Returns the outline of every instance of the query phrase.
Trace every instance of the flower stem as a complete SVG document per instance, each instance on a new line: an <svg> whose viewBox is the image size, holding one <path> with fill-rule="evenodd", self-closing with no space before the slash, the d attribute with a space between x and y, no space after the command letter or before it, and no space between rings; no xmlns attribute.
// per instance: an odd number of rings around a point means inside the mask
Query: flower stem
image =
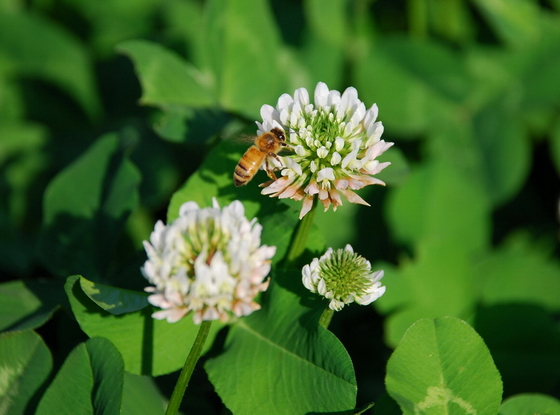
<svg viewBox="0 0 560 415"><path fill-rule="evenodd" d="M196 338L177 381L167 408L165 415L176 415L178 411L191 376L198 361L204 345L209 333L212 321L202 321Z"/></svg>
<svg viewBox="0 0 560 415"><path fill-rule="evenodd" d="M285 263L287 267L293 266L297 258L304 252L308 236L313 223L317 202L317 198L314 199L312 208L310 210L298 224L294 234L288 251L285 258Z"/></svg>
<svg viewBox="0 0 560 415"><path fill-rule="evenodd" d="M327 307L323 312L320 318L319 323L320 325L326 329L328 329L328 327L331 321L334 314L334 310L333 310L329 307Z"/></svg>

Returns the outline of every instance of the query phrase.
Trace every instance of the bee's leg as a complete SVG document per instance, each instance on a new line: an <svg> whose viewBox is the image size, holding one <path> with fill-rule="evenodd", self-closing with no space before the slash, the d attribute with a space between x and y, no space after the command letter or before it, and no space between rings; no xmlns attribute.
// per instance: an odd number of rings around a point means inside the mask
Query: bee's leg
<svg viewBox="0 0 560 415"><path fill-rule="evenodd" d="M272 180L277 180L277 178L274 172L270 163L270 157L273 157L280 161L279 157L274 153L269 153L266 158L265 161L265 169L269 178L274 179Z"/></svg>

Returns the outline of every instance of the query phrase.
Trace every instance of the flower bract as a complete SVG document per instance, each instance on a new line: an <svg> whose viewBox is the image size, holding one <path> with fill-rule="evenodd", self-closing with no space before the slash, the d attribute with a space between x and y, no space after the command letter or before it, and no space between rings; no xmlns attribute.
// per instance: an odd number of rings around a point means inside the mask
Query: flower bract
<svg viewBox="0 0 560 415"><path fill-rule="evenodd" d="M343 249L334 250L330 247L321 258L314 258L310 264L304 266L302 270L302 282L311 292L316 293L330 300L329 306L332 310L339 311L347 304L354 302L363 305L368 305L384 294L385 290L380 281L384 274L382 270L371 272L371 265L369 261L354 252L349 244Z"/></svg>
<svg viewBox="0 0 560 415"><path fill-rule="evenodd" d="M153 285L144 289L151 294L148 299L151 304L163 309L152 314L155 319L165 319L169 322L176 322L188 313L192 311L194 323L198 324L202 321L219 319L225 323L233 315L239 317L247 315L261 307L253 300L258 293L267 289L268 283L267 276L271 268L271 260L277 248L260 244L261 227L254 218L251 222L244 216L244 208L241 202L235 201L222 209L214 198L212 207L201 208L194 202L187 202L181 206L178 218L167 226L158 220L150 237L150 241L143 241L148 258L142 268L143 275Z"/></svg>
<svg viewBox="0 0 560 415"><path fill-rule="evenodd" d="M342 94L338 91L329 89L325 83L319 82L315 88L314 103L311 103L308 91L304 88L297 89L293 97L283 93L275 107L264 105L261 109L262 122L257 122L259 135L278 127L286 131L288 144L293 153L282 157L281 178L263 184L262 194L283 198L291 198L303 202L300 219L310 210L316 196L326 211L332 205L335 211L342 203L342 195L350 202L368 205L355 191L371 184L385 184L380 179L373 177L391 163L379 162L377 158L394 144L380 139L383 132L383 124L377 120L378 108L375 104L369 109L359 100L356 89L352 87L346 89Z"/></svg>

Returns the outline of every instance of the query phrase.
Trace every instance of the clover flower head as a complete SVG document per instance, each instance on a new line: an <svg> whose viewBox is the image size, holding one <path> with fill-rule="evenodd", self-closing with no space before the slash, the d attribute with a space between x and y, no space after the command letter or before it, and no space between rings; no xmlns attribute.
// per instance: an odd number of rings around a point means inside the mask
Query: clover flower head
<svg viewBox="0 0 560 415"><path fill-rule="evenodd" d="M150 241L143 241L148 258L141 270L144 276L153 285L144 289L151 294L147 299L151 304L162 309L151 315L157 319L165 319L169 322L175 322L192 311L195 325L204 320L219 319L225 323L233 315L239 317L247 315L261 307L253 300L258 293L267 289L269 282L266 278L271 268L271 260L277 248L260 244L261 227L254 218L251 222L244 216L244 208L241 202L235 201L222 209L214 198L212 207L201 208L194 202L187 202L181 206L178 218L168 225L158 221L150 237Z"/></svg>
<svg viewBox="0 0 560 415"><path fill-rule="evenodd" d="M362 305L368 305L384 294L386 287L380 284L384 273L382 270L371 273L371 265L369 261L354 252L349 244L343 249L334 250L330 247L321 258L314 258L310 264L304 266L302 270L302 279L304 286L312 292L317 293L330 300L329 306L332 310L339 311L346 305L354 301Z"/></svg>
<svg viewBox="0 0 560 415"><path fill-rule="evenodd" d="M271 197L290 198L303 202L300 219L311 209L316 196L327 211L332 203L333 211L342 204L342 196L352 203L370 205L353 191L372 184L385 184L374 176L390 164L389 162L380 163L376 158L390 148L393 144L380 139L383 132L383 124L377 120L378 108L375 104L369 109L359 100L356 88L348 87L341 95L339 91L329 89L325 83L319 82L316 87L312 104L308 92L305 88L296 89L293 97L283 93L275 107L263 105L261 109L262 122L257 122L259 135L278 127L287 132L287 144L293 149L293 154L281 157L282 164L281 177L277 180L264 183L262 193Z"/></svg>

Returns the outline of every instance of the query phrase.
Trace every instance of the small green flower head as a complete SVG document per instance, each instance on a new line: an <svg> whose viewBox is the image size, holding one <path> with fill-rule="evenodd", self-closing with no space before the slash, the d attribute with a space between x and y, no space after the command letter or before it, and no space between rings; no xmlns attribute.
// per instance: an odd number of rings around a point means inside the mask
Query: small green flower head
<svg viewBox="0 0 560 415"><path fill-rule="evenodd" d="M382 141L383 126L381 122L377 121L378 109L375 104L367 110L363 102L359 101L357 90L352 87L346 89L342 94L338 91L329 89L325 83L319 82L316 87L312 104L308 91L304 88L297 89L293 97L283 93L275 107L263 105L261 109L262 123L257 122L259 134L278 128L286 132L287 143L294 153L278 158L283 166L277 166L281 171L282 177L274 181L264 183L262 193L271 197L290 198L303 202L300 214L300 219L311 209L314 200L317 196L326 211L331 204L335 211L342 203L342 196L352 203L368 205L355 191L368 185L379 184L384 185L384 182L374 176L391 163L379 162L377 158L394 144Z"/></svg>
<svg viewBox="0 0 560 415"><path fill-rule="evenodd" d="M330 300L329 308L335 311L340 311L345 305L355 301L362 305L368 305L384 294L386 287L381 285L380 281L385 273L381 270L371 273L371 265L369 261L354 252L349 244L343 249L339 249L335 252L331 247L319 258L314 258L310 264L304 266L302 270L302 279L304 286L312 292L317 293Z"/></svg>

